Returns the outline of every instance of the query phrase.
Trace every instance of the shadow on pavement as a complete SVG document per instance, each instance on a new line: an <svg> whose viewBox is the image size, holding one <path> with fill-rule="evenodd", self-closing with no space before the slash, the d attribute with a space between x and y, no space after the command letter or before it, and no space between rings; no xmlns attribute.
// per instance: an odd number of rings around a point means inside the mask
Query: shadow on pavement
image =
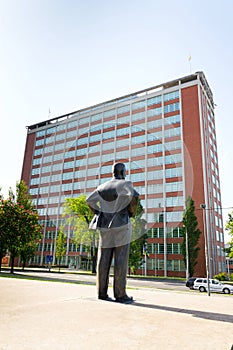
<svg viewBox="0 0 233 350"><path fill-rule="evenodd" d="M167 306L163 306L151 304L146 304L135 302L132 305L139 307L149 308L154 309L180 313L193 315L195 317L212 320L216 321L233 323L233 316L226 314L221 314L217 313L200 311L196 310L192 310L177 308Z"/></svg>

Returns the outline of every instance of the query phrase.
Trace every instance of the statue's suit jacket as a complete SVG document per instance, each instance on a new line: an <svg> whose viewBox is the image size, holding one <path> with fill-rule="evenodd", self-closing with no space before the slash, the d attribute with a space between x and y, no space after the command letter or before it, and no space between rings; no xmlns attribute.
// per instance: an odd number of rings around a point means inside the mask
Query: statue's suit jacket
<svg viewBox="0 0 233 350"><path fill-rule="evenodd" d="M139 196L138 192L134 189L131 181L127 181L123 179L119 179L113 178L113 179L101 185L86 199L89 206L95 214L95 215L90 225L91 230L98 228L100 231L100 246L107 248L127 244L130 242L131 232L132 232L130 218L135 214L137 207Z"/></svg>

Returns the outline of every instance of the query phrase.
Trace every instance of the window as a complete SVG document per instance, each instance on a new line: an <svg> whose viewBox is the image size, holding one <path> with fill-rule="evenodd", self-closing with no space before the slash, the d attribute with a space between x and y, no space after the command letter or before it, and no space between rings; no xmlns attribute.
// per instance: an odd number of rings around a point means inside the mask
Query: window
<svg viewBox="0 0 233 350"><path fill-rule="evenodd" d="M44 145L45 139L43 138L44 139L37 140L35 143L35 148L37 146Z"/></svg>
<svg viewBox="0 0 233 350"><path fill-rule="evenodd" d="M166 183L166 192L175 192L182 191L183 189L183 182L169 182L171 183Z"/></svg>
<svg viewBox="0 0 233 350"><path fill-rule="evenodd" d="M147 102L147 106L150 106L156 104L161 103L161 95L157 96L156 96L148 99Z"/></svg>
<svg viewBox="0 0 233 350"><path fill-rule="evenodd" d="M61 189L63 191L71 191L72 189L72 183L67 183L69 184L62 184Z"/></svg>
<svg viewBox="0 0 233 350"><path fill-rule="evenodd" d="M133 157L145 155L146 152L145 147L141 147L137 148L133 148L131 151L131 156ZM128 155L128 150L127 153Z"/></svg>
<svg viewBox="0 0 233 350"><path fill-rule="evenodd" d="M147 180L151 180L162 179L163 177L163 171L161 170L155 170L157 171L149 172L147 174Z"/></svg>
<svg viewBox="0 0 233 350"><path fill-rule="evenodd" d="M145 179L145 174L142 172L134 174L132 174L130 176L130 180L133 182L144 181Z"/></svg>
<svg viewBox="0 0 233 350"><path fill-rule="evenodd" d="M167 197L166 199L166 203L167 207L180 206L184 206L184 198L180 196L176 196L174 197Z"/></svg>
<svg viewBox="0 0 233 350"><path fill-rule="evenodd" d="M165 138L177 136L181 135L181 129L179 126L178 128L174 128L166 129L164 132L164 136Z"/></svg>
<svg viewBox="0 0 233 350"><path fill-rule="evenodd" d="M180 122L180 115L178 114L176 115L164 118L164 125L168 125L173 124Z"/></svg>
<svg viewBox="0 0 233 350"><path fill-rule="evenodd" d="M35 158L37 159L33 159L32 165L37 165L41 164L41 162L42 158Z"/></svg>
<svg viewBox="0 0 233 350"><path fill-rule="evenodd" d="M164 244L162 243L159 243L155 244L155 246L157 254L163 254L164 252Z"/></svg>
<svg viewBox="0 0 233 350"><path fill-rule="evenodd" d="M179 98L179 90L178 90L165 94L164 95L164 100L165 102L168 101L178 98Z"/></svg>
<svg viewBox="0 0 233 350"><path fill-rule="evenodd" d="M52 166L52 170L53 172L58 171L60 171L62 168L62 163L56 163L58 164L53 164ZM48 170L44 172L48 172L51 167L50 166L48 167L43 167L42 170L43 173L43 169L45 168L49 169Z"/></svg>
<svg viewBox="0 0 233 350"><path fill-rule="evenodd" d="M75 151L73 150L74 151L69 151L65 153L65 158L64 156L65 159L69 158L73 158L75 155Z"/></svg>
<svg viewBox="0 0 233 350"><path fill-rule="evenodd" d="M165 144L165 150L170 150L181 149L181 141L179 140L175 141L167 142Z"/></svg>
<svg viewBox="0 0 233 350"><path fill-rule="evenodd" d="M74 120L76 121L69 122L67 126L67 128L72 128L77 126L78 124L78 120Z"/></svg>
<svg viewBox="0 0 233 350"><path fill-rule="evenodd" d="M111 139L109 138L114 138L115 134L115 130L111 130L113 131L103 132L102 139L102 140Z"/></svg>
<svg viewBox="0 0 233 350"><path fill-rule="evenodd" d="M46 131L47 136L49 134L55 133L56 129L56 127L53 127L48 129Z"/></svg>
<svg viewBox="0 0 233 350"><path fill-rule="evenodd" d="M31 175L36 175L40 173L40 168L36 168L32 169Z"/></svg>
<svg viewBox="0 0 233 350"><path fill-rule="evenodd" d="M52 146L48 146L44 148L44 153L46 154L47 153L51 153L53 151L54 147Z"/></svg>
<svg viewBox="0 0 233 350"><path fill-rule="evenodd" d="M128 127L124 128L118 129L116 131L116 135L119 136L129 135L130 131L130 128Z"/></svg>
<svg viewBox="0 0 233 350"><path fill-rule="evenodd" d="M181 254L181 244L179 243L168 243L167 246L167 253L170 254Z"/></svg>
<svg viewBox="0 0 233 350"><path fill-rule="evenodd" d="M39 191L39 188L33 188L29 190L30 195L38 195Z"/></svg>
<svg viewBox="0 0 233 350"><path fill-rule="evenodd" d="M116 110L114 109L110 109L112 110L105 111L104 114L104 118L111 117L111 116L115 116L116 112Z"/></svg>
<svg viewBox="0 0 233 350"><path fill-rule="evenodd" d="M42 131L38 131L36 134L36 136L37 138L45 135L45 130L40 130Z"/></svg>
<svg viewBox="0 0 233 350"><path fill-rule="evenodd" d="M125 138L127 139L121 139L116 141L116 147L118 148L126 146L129 146L129 139Z"/></svg>
<svg viewBox="0 0 233 350"><path fill-rule="evenodd" d="M67 140L69 138L73 138L77 136L77 131L75 130L74 130L67 132L67 136L66 134Z"/></svg>
<svg viewBox="0 0 233 350"><path fill-rule="evenodd" d="M75 167L74 166L74 161L68 161L70 162L65 162L63 166L64 169L67 169Z"/></svg>
<svg viewBox="0 0 233 350"><path fill-rule="evenodd" d="M57 126L57 131L61 131L66 129L66 124L61 124ZM62 135L64 135L63 133ZM58 135L57 134L57 136L58 136Z"/></svg>
<svg viewBox="0 0 233 350"><path fill-rule="evenodd" d="M126 113L130 111L130 105L124 105L126 106L119 107L117 110L117 112L119 115L122 114Z"/></svg>
<svg viewBox="0 0 233 350"><path fill-rule="evenodd" d="M147 111L148 118L149 117L157 116L162 114L162 108L160 107L156 107L158 108L150 109Z"/></svg>
<svg viewBox="0 0 233 350"><path fill-rule="evenodd" d="M91 116L91 122L93 122L98 120L102 120L102 113L97 113L99 114L95 114Z"/></svg>
<svg viewBox="0 0 233 350"><path fill-rule="evenodd" d="M54 134L53 136L46 138L45 141L46 144L53 143L54 143L55 139L55 138Z"/></svg>
<svg viewBox="0 0 233 350"><path fill-rule="evenodd" d="M183 260L168 260L167 263L167 270L170 271L185 271L185 264Z"/></svg>
<svg viewBox="0 0 233 350"><path fill-rule="evenodd" d="M61 150L65 148L65 144L63 143L59 143L61 144L57 144L54 146L54 150L56 151Z"/></svg>
<svg viewBox="0 0 233 350"><path fill-rule="evenodd" d="M68 180L73 178L73 172L65 172L67 173L63 173L62 178L62 180Z"/></svg>
<svg viewBox="0 0 233 350"><path fill-rule="evenodd" d="M132 110L135 110L145 108L146 101L144 100L140 101L139 101L132 104Z"/></svg>
<svg viewBox="0 0 233 350"><path fill-rule="evenodd" d="M89 141L91 143L95 142L99 142L101 139L101 133L98 134L94 135L91 135Z"/></svg>
<svg viewBox="0 0 233 350"><path fill-rule="evenodd" d="M179 152L179 154L174 154L165 156L165 164L175 164L179 162L182 162L182 156Z"/></svg>
<svg viewBox="0 0 233 350"><path fill-rule="evenodd" d="M167 212L166 215L166 221L169 222L181 222L183 217L183 211L175 211L171 212Z"/></svg>
<svg viewBox="0 0 233 350"><path fill-rule="evenodd" d="M145 117L145 112L141 112L133 114L132 115L132 121L136 121L142 119L146 118Z"/></svg>
<svg viewBox="0 0 233 350"><path fill-rule="evenodd" d="M180 105L178 101L177 103L175 103L164 106L164 113L168 113L176 111L180 109Z"/></svg>
<svg viewBox="0 0 233 350"><path fill-rule="evenodd" d="M147 159L147 166L150 167L159 166L163 165L163 157L158 157L154 156L156 157L151 157Z"/></svg>
<svg viewBox="0 0 233 350"><path fill-rule="evenodd" d="M159 208L161 204L163 201L163 199L161 198L151 198L153 199L149 199L148 198L147 203L148 208ZM160 216L161 213L155 213L157 217L157 214L159 214Z"/></svg>
<svg viewBox="0 0 233 350"><path fill-rule="evenodd" d="M158 128L162 126L162 119L156 119L158 120L153 120L148 122L147 125L147 126L149 130L154 128Z"/></svg>
<svg viewBox="0 0 233 350"><path fill-rule="evenodd" d="M36 178L32 178L30 182L31 187L33 185L38 185L40 181L40 178L38 177Z"/></svg>
<svg viewBox="0 0 233 350"><path fill-rule="evenodd" d="M167 230L167 237L170 238L178 238L182 237L182 231L180 227L168 227Z"/></svg>
<svg viewBox="0 0 233 350"><path fill-rule="evenodd" d="M166 178L179 177L183 176L182 175L182 168L180 167L176 167L178 168L173 168L167 169L165 170L165 174Z"/></svg>
<svg viewBox="0 0 233 350"><path fill-rule="evenodd" d="M89 117L85 117L87 118L83 118L79 119L79 125L83 125L89 123Z"/></svg>
<svg viewBox="0 0 233 350"><path fill-rule="evenodd" d="M154 184L152 185L148 185L147 188L148 193L157 193L155 194L159 193L163 193L163 184Z"/></svg>
<svg viewBox="0 0 233 350"><path fill-rule="evenodd" d="M162 152L162 144L160 143L156 143L158 144L148 146L147 148L147 152L150 153L158 153Z"/></svg>
<svg viewBox="0 0 233 350"><path fill-rule="evenodd" d="M146 140L145 135L138 135L140 136L135 136L131 137L131 143L134 144L138 144L145 143Z"/></svg>

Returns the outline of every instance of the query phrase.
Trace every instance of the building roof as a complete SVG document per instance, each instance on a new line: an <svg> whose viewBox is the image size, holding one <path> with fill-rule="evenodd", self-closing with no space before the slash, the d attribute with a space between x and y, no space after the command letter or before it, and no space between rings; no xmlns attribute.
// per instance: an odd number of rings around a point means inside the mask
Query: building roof
<svg viewBox="0 0 233 350"><path fill-rule="evenodd" d="M189 82L195 80L199 78L213 106L214 106L213 95L205 76L203 72L199 71L187 76L180 78L164 83L145 89L123 96L110 100L94 105L89 107L74 111L70 113L60 116L49 119L26 127L28 131L32 131L39 128L60 122L63 120L66 120L74 116L74 114L78 114L80 116L85 113L89 112L94 112L100 108L109 107L116 103L123 102L129 100L158 91L160 91Z"/></svg>

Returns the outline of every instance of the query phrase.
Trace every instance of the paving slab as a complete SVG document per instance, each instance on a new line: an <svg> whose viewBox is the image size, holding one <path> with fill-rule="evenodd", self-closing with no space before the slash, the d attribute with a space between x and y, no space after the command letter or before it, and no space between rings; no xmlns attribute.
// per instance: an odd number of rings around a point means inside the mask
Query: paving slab
<svg viewBox="0 0 233 350"><path fill-rule="evenodd" d="M160 350L206 349L231 350L233 342L233 296L213 294L209 297L205 294L152 289L127 289L128 295L132 295L136 300L134 304L128 305L97 300L95 286L89 285L16 279L5 277L0 279L0 312L1 316L0 331L0 350L48 350L84 350L155 349ZM110 297L112 292L110 287Z"/></svg>

